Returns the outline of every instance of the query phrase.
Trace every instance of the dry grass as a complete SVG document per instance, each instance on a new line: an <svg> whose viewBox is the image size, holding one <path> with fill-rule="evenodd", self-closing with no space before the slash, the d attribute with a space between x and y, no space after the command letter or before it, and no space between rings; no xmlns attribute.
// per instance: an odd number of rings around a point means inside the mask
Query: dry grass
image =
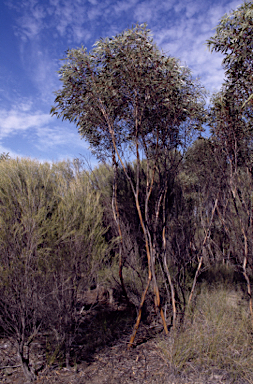
<svg viewBox="0 0 253 384"><path fill-rule="evenodd" d="M198 372L207 376L218 375L224 380L231 382L253 383L253 330L250 321L247 300L242 298L242 291L231 290L220 287L211 289L203 288L192 307L188 309L183 327L176 332L166 341L161 342L160 346L171 365L176 371L185 374L192 372Z"/></svg>

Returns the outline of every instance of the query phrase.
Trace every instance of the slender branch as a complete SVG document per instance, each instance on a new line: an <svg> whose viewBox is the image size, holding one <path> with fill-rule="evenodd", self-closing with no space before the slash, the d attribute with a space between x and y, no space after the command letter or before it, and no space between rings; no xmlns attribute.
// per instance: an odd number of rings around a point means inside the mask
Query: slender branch
<svg viewBox="0 0 253 384"><path fill-rule="evenodd" d="M114 150L113 152L113 165L114 175L113 186L112 207L113 211L114 219L118 227L118 230L120 238L119 259L119 276L123 293L126 299L128 304L130 304L128 296L126 290L123 277L123 257L122 253L124 248L123 239L120 223L118 206L117 201L117 167Z"/></svg>
<svg viewBox="0 0 253 384"><path fill-rule="evenodd" d="M214 215L216 208L217 210L218 198L216 198L214 206L212 210L211 218L209 224L207 231L205 231L205 237L202 244L201 251L202 253L204 248L210 231ZM203 254L199 260L198 267L195 274L193 283L191 291L188 302L188 307L190 304L192 299L196 284L198 275L203 262Z"/></svg>
<svg viewBox="0 0 253 384"><path fill-rule="evenodd" d="M170 286L171 294L171 298L173 314L173 329L177 328L176 327L176 324L177 312L176 308L175 291L171 276L167 263L166 252L166 248L165 223L166 218L165 209L165 204L166 200L165 200L167 192L167 184L166 187L163 202L163 229L162 233L163 245L163 262L165 270L166 275Z"/></svg>

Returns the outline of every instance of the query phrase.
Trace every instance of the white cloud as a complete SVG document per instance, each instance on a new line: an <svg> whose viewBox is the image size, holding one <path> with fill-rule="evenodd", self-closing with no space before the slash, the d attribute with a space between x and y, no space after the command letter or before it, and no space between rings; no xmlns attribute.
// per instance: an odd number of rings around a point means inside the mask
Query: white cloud
<svg viewBox="0 0 253 384"><path fill-rule="evenodd" d="M46 12L43 8L42 5L37 5L33 8L32 12L33 16L36 20L39 20L45 18L47 13Z"/></svg>
<svg viewBox="0 0 253 384"><path fill-rule="evenodd" d="M69 127L63 124L60 126L55 126L52 125L38 130L36 136L38 140L35 145L38 149L42 150L46 145L47 149L48 149L60 146L64 146L79 147L84 149L88 149L88 144L83 140L81 140L81 136L78 133L76 127Z"/></svg>
<svg viewBox="0 0 253 384"><path fill-rule="evenodd" d="M75 157L80 153L87 153L89 145L86 141L81 139L76 127L66 122L60 125L56 122L57 120L49 115L39 112L32 112L30 103L21 103L16 108L9 111L4 110L0 110L0 153L9 152L11 157L24 156L25 153L37 153L36 155L40 160L49 157L48 153L52 153L51 160L53 155L54 160L58 161L60 157L66 158L66 154L71 157ZM18 144L20 141L20 148L18 153L10 149L8 145L4 144L4 140L13 140L14 135L17 135L14 139ZM26 141L26 147L23 146Z"/></svg>
<svg viewBox="0 0 253 384"><path fill-rule="evenodd" d="M73 28L73 33L74 37L77 42L82 43L85 41L88 41L92 37L91 32L87 29L86 29L81 26L74 25Z"/></svg>
<svg viewBox="0 0 253 384"><path fill-rule="evenodd" d="M224 2L212 4L197 0L188 2L180 0L166 0L158 2L154 0L143 1L133 0L125 0L113 2L109 0L102 2L91 0L89 2L65 0L61 2L57 0L50 0L47 8L46 3L26 2L25 12L20 22L20 28L23 27L23 33L26 39L35 39L30 49L32 53L27 56L27 49L24 55L29 58L33 80L39 90L43 100L52 100L52 90L57 89L59 85L56 74L59 64L51 60L50 53L46 51L42 41L36 40L38 35L43 40L42 29L51 28L53 37L57 32L66 40L68 44L89 42L101 21L105 20L107 12L109 22L105 23L101 32L102 36L110 36L122 31L117 19L123 12L131 13L136 21L142 22L146 21L154 25L154 41L167 53L179 58L193 69L195 76L200 75L205 84L210 84L210 73L217 71L214 82L213 87L217 87L223 79L220 56L216 54L211 55L206 49L206 40L215 32L211 29L217 25L219 20L225 12L235 8L239 4L235 0L225 4ZM162 19L167 14L168 20ZM48 18L44 17L47 13Z"/></svg>
<svg viewBox="0 0 253 384"><path fill-rule="evenodd" d="M41 127L49 122L52 117L48 114L44 114L39 112L31 113L25 111L31 109L27 106L21 105L19 109L13 109L9 111L4 110L0 110L0 139L19 133L27 131L31 128L36 129Z"/></svg>
<svg viewBox="0 0 253 384"><path fill-rule="evenodd" d="M203 5L202 4L202 8L201 6L201 3L195 2L197 1L191 2L186 4L186 17L189 18L193 17L195 14L199 12L200 8L201 7L202 9ZM203 4L203 1L202 3Z"/></svg>
<svg viewBox="0 0 253 384"><path fill-rule="evenodd" d="M41 29L40 23L39 23L35 20L29 17L22 17L20 20L21 28L15 28L16 32L16 35L21 37L21 39L23 42L27 42L28 39L33 39L37 36L38 36Z"/></svg>
<svg viewBox="0 0 253 384"><path fill-rule="evenodd" d="M18 108L20 111L27 112L31 110L33 104L31 100L23 100L23 101L19 103Z"/></svg>
<svg viewBox="0 0 253 384"><path fill-rule="evenodd" d="M59 6L59 0L49 0L49 2L52 6L57 7Z"/></svg>
<svg viewBox="0 0 253 384"><path fill-rule="evenodd" d="M59 88L60 85L57 74L57 70L59 70L59 61L53 61L48 53L46 52L41 53L41 56L38 52L34 54L32 61L33 65L31 72L34 84L36 84L39 91L39 97L41 101L48 103L52 103L54 98L53 91Z"/></svg>
<svg viewBox="0 0 253 384"><path fill-rule="evenodd" d="M180 1L173 7L178 16L170 19L169 28L165 27L163 22L163 28L157 27L154 31L154 39L158 45L165 53L176 57L192 69L193 73L193 77L200 77L201 81L210 92L217 91L220 87L224 79L224 72L221 65L222 61L222 55L218 53L211 54L207 47L206 42L215 32L214 28L218 23L220 18L227 12L236 7L236 1L227 4L210 4L196 1L192 2L186 2Z"/></svg>
<svg viewBox="0 0 253 384"><path fill-rule="evenodd" d="M42 19L45 19L47 15L47 8L33 1L23 1L21 5L19 4L15 4L15 9L21 10L22 15L17 19L16 34L26 43L27 39L31 40L39 36L40 32L46 27L46 22Z"/></svg>
<svg viewBox="0 0 253 384"><path fill-rule="evenodd" d="M98 17L101 16L101 15L103 11L103 10L98 7L94 8L91 8L88 12L87 10L87 15L89 20L92 21Z"/></svg>
<svg viewBox="0 0 253 384"><path fill-rule="evenodd" d="M137 5L137 6L134 12L134 16L138 21L139 22L149 22L152 17L153 19L154 15L154 10L152 4L152 2L147 2L149 3L144 3Z"/></svg>
<svg viewBox="0 0 253 384"><path fill-rule="evenodd" d="M154 22L158 21L161 16L162 15L166 12L173 8L173 4L175 3L175 0L157 2L156 0L152 0L148 1L145 1L135 5L134 15L135 19L139 22Z"/></svg>
<svg viewBox="0 0 253 384"><path fill-rule="evenodd" d="M91 3L93 5L97 5L98 3L98 1L96 0L88 0L90 4Z"/></svg>
<svg viewBox="0 0 253 384"><path fill-rule="evenodd" d="M114 11L118 14L122 12L124 12L128 10L136 4L136 0L129 0L125 1L117 1L113 6Z"/></svg>

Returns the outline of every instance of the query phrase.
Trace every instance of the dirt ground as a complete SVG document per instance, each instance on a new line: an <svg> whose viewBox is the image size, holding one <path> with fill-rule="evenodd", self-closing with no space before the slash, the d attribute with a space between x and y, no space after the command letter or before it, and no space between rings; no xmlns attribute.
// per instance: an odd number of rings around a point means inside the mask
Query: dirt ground
<svg viewBox="0 0 253 384"><path fill-rule="evenodd" d="M83 325L76 341L70 370L64 367L64 360L49 361L48 355L53 354L53 349L48 351L43 343L44 338L35 342L31 354L32 363L36 362L37 375L36 384L128 384L132 383L141 384L243 384L253 384L243 381L235 383L214 367L211 374L204 371L198 371L189 364L189 369L183 373L178 373L170 363L168 356L169 347L164 354L162 346L169 345L172 339L171 333L165 337L162 330L162 325L156 324L152 327L152 321L146 324L142 322L137 334L134 347L129 350L127 348L136 314L125 307L111 307L107 305L96 305L85 312ZM27 383L22 371L14 342L10 339L1 338L0 343L0 384L23 384Z"/></svg>
<svg viewBox="0 0 253 384"><path fill-rule="evenodd" d="M170 365L167 359L159 346L159 342L165 337L162 334L150 340L143 342L130 350L126 348L128 339L126 336L124 341L118 342L112 346L104 348L98 352L94 353L90 361L84 361L70 369L62 368L55 366L45 366L39 373L37 377L36 383L41 384L131 384L129 383L147 384L228 384L232 383L220 373L216 372L208 376L204 373L194 372L190 373L186 376L178 374ZM0 349L0 382L6 384L27 384L17 358L16 350L8 340L1 340ZM247 384L242 382L239 384Z"/></svg>

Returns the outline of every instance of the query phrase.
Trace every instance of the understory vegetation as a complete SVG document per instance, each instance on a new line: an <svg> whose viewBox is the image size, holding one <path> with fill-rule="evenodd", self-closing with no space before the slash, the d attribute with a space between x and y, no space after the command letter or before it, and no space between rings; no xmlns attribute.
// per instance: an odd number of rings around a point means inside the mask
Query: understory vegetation
<svg viewBox="0 0 253 384"><path fill-rule="evenodd" d="M205 107L205 89L191 77L190 70L174 58L167 57L155 46L145 25L138 25L110 39L101 39L89 54L84 48L69 50L59 75L64 86L57 92L52 114L77 124L79 132L87 141L100 162L96 168L90 170L82 159L48 164L29 159L13 159L3 153L0 158L0 334L15 345L26 380L34 382L46 366L76 367L83 361L90 361L94 352L107 345L122 341L130 349L156 336L158 347L171 369L179 374L193 372L225 378L230 382L252 382L253 366L253 320L252 297L253 267L253 204L252 53L253 3L244 3L241 7L221 20L214 36L208 43L211 49L225 54L224 64L226 79L220 92L212 96L209 108ZM201 135L207 125L210 133L207 139Z"/></svg>
<svg viewBox="0 0 253 384"><path fill-rule="evenodd" d="M137 214L134 208L134 200L124 183L124 192L118 202L124 246L127 251L124 255L123 276L127 299L124 295L119 277L119 250L120 240L110 206L113 190L113 170L103 165L90 172L83 168L80 161L44 164L28 159L7 159L0 162L1 188L1 285L1 336L10 338L17 348L26 375L32 382L46 365L73 366L89 360L94 352L130 336L139 309L139 305L148 271ZM153 300L152 290L148 290L143 308L141 324L136 337L135 346L156 336L158 345L173 370L178 373L194 371L220 375L235 380L242 378L248 379L252 373L252 321L243 267L237 257L238 241L235 234L238 230L234 220L229 242L216 209L214 214L201 206L200 190L189 186L196 178L198 163L194 160L195 173L188 165L190 158L186 157L180 166L176 180L170 191L169 209L169 245L166 255L175 293L177 321L173 327L173 310L170 291L159 261L156 266L157 283L160 289L161 302L169 332L168 338L160 342L159 335L163 327ZM200 139L189 149L188 156L192 155L194 148L207 144L210 140ZM191 301L189 301L199 263L203 259ZM247 275L252 283L252 269L248 262ZM207 227L209 232L204 247L202 242L206 235ZM120 189L120 174L117 182ZM33 349L39 343L39 350Z"/></svg>
<svg viewBox="0 0 253 384"><path fill-rule="evenodd" d="M252 327L248 311L247 302L240 287L225 286L222 284L210 285L205 283L201 287L193 305L186 311L184 323L167 341L161 341L157 343L175 371L179 372L183 372L185 375L198 372L198 374L209 378L215 377L226 382L232 382L236 383L240 382L251 383L253 372L253 355L252 344L253 340Z"/></svg>

